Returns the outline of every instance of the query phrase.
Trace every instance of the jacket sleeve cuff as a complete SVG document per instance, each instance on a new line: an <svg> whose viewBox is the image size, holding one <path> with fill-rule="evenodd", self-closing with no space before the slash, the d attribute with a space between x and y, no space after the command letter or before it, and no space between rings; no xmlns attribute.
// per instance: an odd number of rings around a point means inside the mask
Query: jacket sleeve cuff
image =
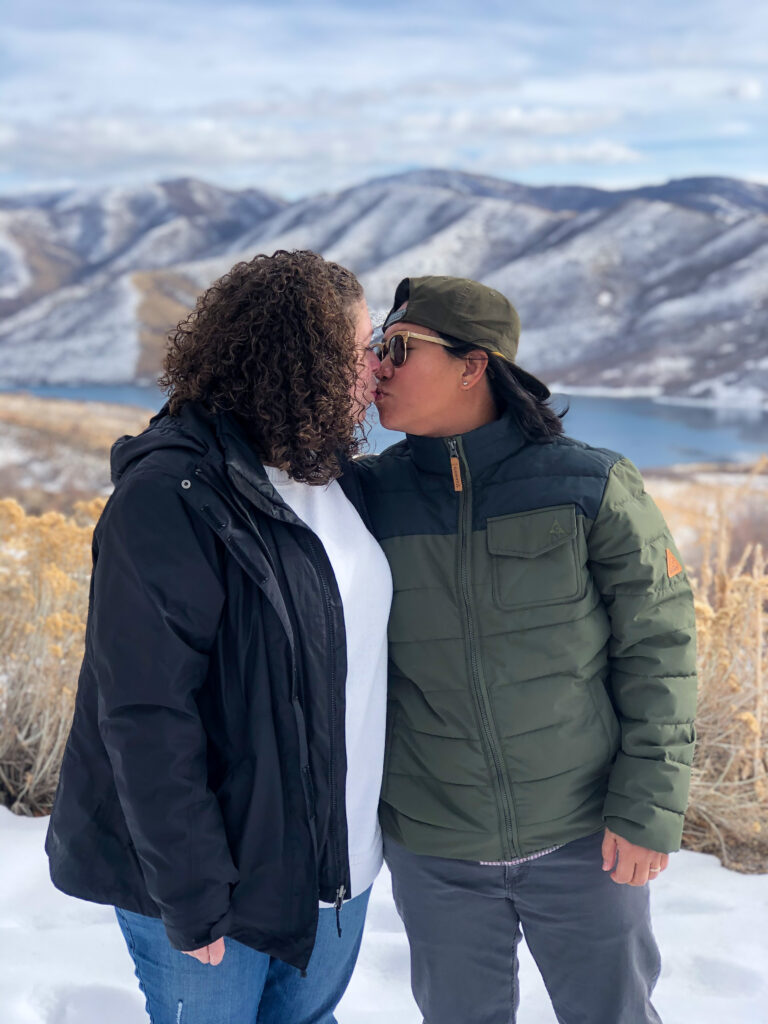
<svg viewBox="0 0 768 1024"><path fill-rule="evenodd" d="M209 924L203 924L199 921L193 924L181 924L177 922L171 922L163 917L163 921L170 944L174 949L184 952L190 952L204 947L214 942L219 938L227 934L231 920L231 909L228 909L219 919Z"/></svg>
<svg viewBox="0 0 768 1024"><path fill-rule="evenodd" d="M603 814L605 825L613 832L632 843L660 853L671 853L680 849L684 818L682 813L650 804L640 807L636 802L616 793L608 792L604 803Z"/></svg>

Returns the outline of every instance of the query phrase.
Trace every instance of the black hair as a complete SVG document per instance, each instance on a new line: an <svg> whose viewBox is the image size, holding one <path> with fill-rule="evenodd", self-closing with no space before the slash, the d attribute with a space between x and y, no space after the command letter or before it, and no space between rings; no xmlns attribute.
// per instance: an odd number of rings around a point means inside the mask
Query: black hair
<svg viewBox="0 0 768 1024"><path fill-rule="evenodd" d="M563 419L569 410L567 403L561 411L556 411L551 404L551 396L547 388L541 384L518 376L516 366L502 357L489 353L486 373L492 396L499 410L513 414L526 440L536 443L544 443L564 434ZM470 352L478 350L478 346L441 334L443 338L452 344L443 351L458 359L465 359Z"/></svg>

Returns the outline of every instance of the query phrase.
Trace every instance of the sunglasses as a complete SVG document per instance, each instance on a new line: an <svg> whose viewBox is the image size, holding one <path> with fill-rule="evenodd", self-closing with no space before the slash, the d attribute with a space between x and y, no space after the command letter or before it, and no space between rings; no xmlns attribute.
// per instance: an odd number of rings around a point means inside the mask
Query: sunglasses
<svg viewBox="0 0 768 1024"><path fill-rule="evenodd" d="M393 334L389 339L372 344L370 348L381 362L389 355L393 368L401 368L407 360L407 348L409 339L415 339L433 343L448 348L454 348L452 344L441 338L425 335L410 331L403 331Z"/></svg>

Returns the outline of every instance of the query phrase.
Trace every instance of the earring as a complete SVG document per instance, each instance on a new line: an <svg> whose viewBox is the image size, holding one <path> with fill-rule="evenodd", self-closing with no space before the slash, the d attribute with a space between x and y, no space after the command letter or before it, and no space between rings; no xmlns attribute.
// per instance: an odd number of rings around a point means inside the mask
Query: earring
<svg viewBox="0 0 768 1024"><path fill-rule="evenodd" d="M468 386L469 381L463 381L463 386Z"/></svg>

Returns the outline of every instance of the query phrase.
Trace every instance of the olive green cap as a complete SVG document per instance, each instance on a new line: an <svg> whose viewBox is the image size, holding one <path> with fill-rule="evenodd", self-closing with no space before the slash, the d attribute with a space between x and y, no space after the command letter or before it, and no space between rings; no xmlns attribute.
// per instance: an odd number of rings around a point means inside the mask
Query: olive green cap
<svg viewBox="0 0 768 1024"><path fill-rule="evenodd" d="M383 331L401 321L428 327L447 337L476 346L502 358L514 366L515 374L523 385L541 397L549 397L549 391L543 383L515 364L520 334L520 319L512 303L500 292L474 280L447 276L421 276L402 279L396 289L393 305L382 327Z"/></svg>

